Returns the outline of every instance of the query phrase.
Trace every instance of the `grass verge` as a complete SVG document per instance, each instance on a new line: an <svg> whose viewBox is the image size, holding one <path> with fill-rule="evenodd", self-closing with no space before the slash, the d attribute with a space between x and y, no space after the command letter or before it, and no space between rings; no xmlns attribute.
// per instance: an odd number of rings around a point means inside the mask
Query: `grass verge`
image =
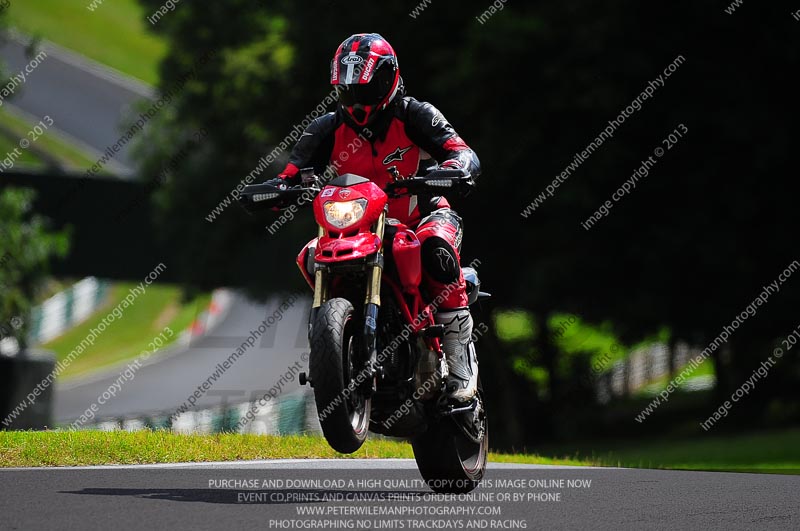
<svg viewBox="0 0 800 531"><path fill-rule="evenodd" d="M781 430L741 434L707 434L691 438L665 438L660 440L607 442L579 444L570 448L560 447L556 449L541 448L541 452L546 455L567 455L578 461L586 461L604 466L617 466L635 468L659 468L668 469L800 474L800 429Z"/></svg>
<svg viewBox="0 0 800 531"><path fill-rule="evenodd" d="M204 435L182 435L164 431L143 430L134 432L70 431L24 432L0 432L0 467L76 466L122 464L137 464L298 458L307 459L336 458L414 458L410 444L384 439L369 439L358 452L347 455L333 451L321 436L271 436L228 434ZM642 468L800 474L800 429L676 440L628 442L615 445L594 445L595 450L574 449L542 450L543 456L524 453L490 453L489 462L534 464L615 466Z"/></svg>
<svg viewBox="0 0 800 531"><path fill-rule="evenodd" d="M34 168L43 168L47 166L46 161L36 155L34 151L41 152L58 165L64 168L82 170L92 166L93 162L78 149L59 140L46 133L37 139L28 150L21 150L22 154L18 162ZM15 115L4 110L0 110L0 156L10 152L19 147L19 140L25 138L34 125Z"/></svg>
<svg viewBox="0 0 800 531"><path fill-rule="evenodd" d="M98 338L61 373L60 377L75 377L132 359L149 347L149 343L168 326L175 332L165 345L177 339L180 332L187 327L198 314L207 307L211 294L205 294L187 302L181 300L182 292L179 287L164 285L150 285L145 294L123 311L122 317L112 322ZM41 348L55 352L57 359L62 360L97 326L108 313L122 301L135 284L121 283L113 287L108 302L85 321L61 336L42 345Z"/></svg>
<svg viewBox="0 0 800 531"><path fill-rule="evenodd" d="M20 149L18 143L18 139L4 133L0 130L0 159L4 159L8 156L12 156L16 149ZM15 165L22 164L28 166L40 166L44 163L28 150L22 151L22 155L16 160ZM4 117L4 113L0 112L0 122Z"/></svg>
<svg viewBox="0 0 800 531"><path fill-rule="evenodd" d="M11 25L30 35L37 35L152 85L158 84L158 64L166 52L166 45L162 39L147 31L146 14L137 0L109 0L98 5L93 12L86 8L91 1L38 0L34 1L13 1L9 10L9 20Z"/></svg>
<svg viewBox="0 0 800 531"><path fill-rule="evenodd" d="M0 467L80 466L93 465L165 463L176 462L198 462L290 458L318 459L325 458L414 458L410 444L384 439L370 439L355 453L345 455L332 450L321 436L271 436L228 434L206 435L181 435L163 431L144 431L135 432L113 431L0 432ZM562 461L526 455L526 462L545 464L587 464L571 459ZM512 456L490 454L490 461L511 462Z"/></svg>

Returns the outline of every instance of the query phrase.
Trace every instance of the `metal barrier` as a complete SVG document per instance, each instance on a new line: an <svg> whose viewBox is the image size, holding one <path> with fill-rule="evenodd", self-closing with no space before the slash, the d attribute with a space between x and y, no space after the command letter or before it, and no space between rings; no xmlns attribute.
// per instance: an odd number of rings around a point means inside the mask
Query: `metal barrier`
<svg viewBox="0 0 800 531"><path fill-rule="evenodd" d="M31 323L28 340L30 344L39 344L44 343L62 334L74 326L84 321L104 303L108 294L110 282L92 277L87 277L68 288L52 296L40 305L33 308L31 315Z"/></svg>

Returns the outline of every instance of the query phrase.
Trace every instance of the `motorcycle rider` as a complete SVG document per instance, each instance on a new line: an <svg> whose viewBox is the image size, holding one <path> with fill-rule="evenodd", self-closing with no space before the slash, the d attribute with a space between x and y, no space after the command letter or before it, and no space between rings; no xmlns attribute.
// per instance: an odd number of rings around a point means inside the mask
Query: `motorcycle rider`
<svg viewBox="0 0 800 531"><path fill-rule="evenodd" d="M475 179L480 173L480 163L475 153L458 135L450 124L433 105L406 96L396 54L388 42L378 33L353 34L338 47L331 64L331 83L335 88L339 100L336 111L320 116L309 125L294 147L284 170L269 183L283 187L299 184L301 168L311 167L320 175L331 164L338 175L352 173L370 179L383 189L391 180L393 173L401 178L417 175L431 164L431 156L443 168L466 169ZM435 313L435 322L445 326L443 345L449 371L447 390L449 397L457 401L468 401L476 394L478 369L474 348L469 348L473 323L468 307L465 281L460 265L462 234L461 218L452 210L444 197L437 197L420 203L416 196L390 199L388 216L414 228L422 246L423 286L430 301L442 300Z"/></svg>

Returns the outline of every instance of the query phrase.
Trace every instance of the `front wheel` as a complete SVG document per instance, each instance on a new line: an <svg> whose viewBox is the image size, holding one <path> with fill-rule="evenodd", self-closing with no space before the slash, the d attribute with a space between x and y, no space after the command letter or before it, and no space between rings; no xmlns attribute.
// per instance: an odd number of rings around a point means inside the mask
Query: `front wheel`
<svg viewBox="0 0 800 531"><path fill-rule="evenodd" d="M485 473L488 454L488 426L484 406L484 394L479 380L477 406L470 427L471 436L455 423L460 421L450 417L431 424L426 432L415 438L412 443L415 458L419 471L430 488L438 493L468 493L477 487ZM479 438L474 437L479 433Z"/></svg>
<svg viewBox="0 0 800 531"><path fill-rule="evenodd" d="M322 304L316 314L313 324L310 345L309 375L313 386L318 415L324 436L331 447L340 453L352 453L359 449L367 437L370 414L371 400L363 395L356 377L361 365L355 357L358 350L356 345L357 325L352 304L344 298L333 298Z"/></svg>

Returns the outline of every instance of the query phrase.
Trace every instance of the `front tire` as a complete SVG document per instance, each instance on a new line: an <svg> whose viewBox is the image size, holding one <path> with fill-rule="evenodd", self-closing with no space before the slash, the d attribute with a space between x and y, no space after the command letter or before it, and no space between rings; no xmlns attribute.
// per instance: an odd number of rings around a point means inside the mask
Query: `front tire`
<svg viewBox="0 0 800 531"><path fill-rule="evenodd" d="M316 313L311 333L309 372L314 391L319 420L326 440L333 449L342 453L352 453L359 449L367 438L370 413L371 400L363 396L357 384L353 382L362 365L356 358L357 324L352 303L342 298L335 298L324 302Z"/></svg>

